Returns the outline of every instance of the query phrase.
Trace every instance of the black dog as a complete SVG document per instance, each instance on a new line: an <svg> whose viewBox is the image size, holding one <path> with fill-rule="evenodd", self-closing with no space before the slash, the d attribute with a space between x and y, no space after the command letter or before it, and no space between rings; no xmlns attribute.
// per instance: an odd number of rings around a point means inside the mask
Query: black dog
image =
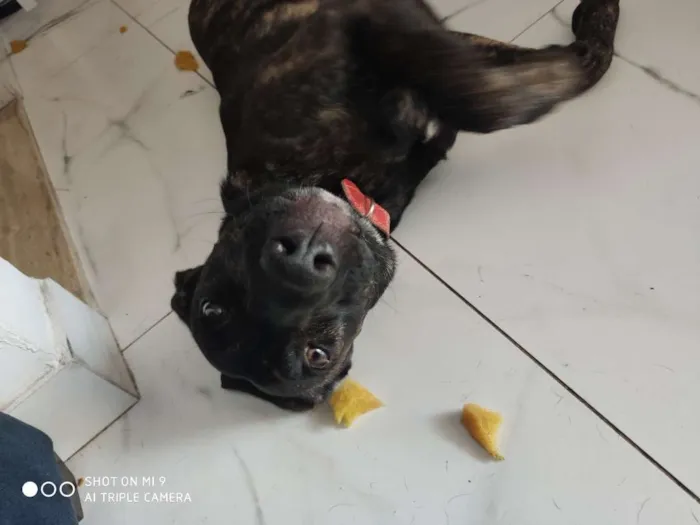
<svg viewBox="0 0 700 525"><path fill-rule="evenodd" d="M457 131L485 133L535 121L563 101L576 97L599 81L611 63L619 10L618 0L583 0L573 15L575 43L533 51L446 29L423 0L193 0L188 19L194 44L212 72L221 97L220 116L226 138L229 174L220 187L225 213L216 246L203 266L177 273L172 307L191 331L204 356L222 373L222 387L249 392L286 408L303 410L322 402L350 368L354 342L366 316L389 285L395 270L395 258L388 240L385 210L395 228L418 185L453 145ZM365 200L345 181L351 181L375 201Z"/></svg>

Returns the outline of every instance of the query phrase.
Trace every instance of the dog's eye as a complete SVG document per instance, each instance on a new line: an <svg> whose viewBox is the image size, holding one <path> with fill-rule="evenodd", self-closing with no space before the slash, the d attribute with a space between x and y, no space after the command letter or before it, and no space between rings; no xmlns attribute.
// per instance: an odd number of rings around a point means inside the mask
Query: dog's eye
<svg viewBox="0 0 700 525"><path fill-rule="evenodd" d="M318 369L322 369L327 367L330 362L329 356L327 352L319 348L311 347L306 349L305 355L305 359L307 363L311 368Z"/></svg>
<svg viewBox="0 0 700 525"><path fill-rule="evenodd" d="M201 307L201 311L204 316L210 317L219 316L223 314L223 309L219 306L212 303L208 301L204 301Z"/></svg>

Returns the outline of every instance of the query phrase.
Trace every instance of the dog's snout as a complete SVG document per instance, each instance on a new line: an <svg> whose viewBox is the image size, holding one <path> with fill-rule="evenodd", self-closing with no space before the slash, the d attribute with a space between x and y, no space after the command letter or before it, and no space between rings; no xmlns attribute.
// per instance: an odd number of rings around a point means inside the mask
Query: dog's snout
<svg viewBox="0 0 700 525"><path fill-rule="evenodd" d="M325 288L332 282L336 275L337 269L337 255L333 246L314 231L297 230L293 232L278 232L270 236L264 246L261 261L264 270L269 276L293 287L315 291Z"/></svg>

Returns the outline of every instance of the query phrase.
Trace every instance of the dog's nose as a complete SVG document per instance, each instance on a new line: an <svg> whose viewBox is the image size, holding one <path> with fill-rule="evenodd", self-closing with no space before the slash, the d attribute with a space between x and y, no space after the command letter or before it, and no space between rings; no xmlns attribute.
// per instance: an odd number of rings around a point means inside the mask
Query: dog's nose
<svg viewBox="0 0 700 525"><path fill-rule="evenodd" d="M327 288L335 277L337 272L337 257L333 246L318 236L316 231L302 231L286 232L282 234L271 235L264 246L261 260L262 266L269 277L278 279L287 285L303 290L312 291L318 291Z"/></svg>

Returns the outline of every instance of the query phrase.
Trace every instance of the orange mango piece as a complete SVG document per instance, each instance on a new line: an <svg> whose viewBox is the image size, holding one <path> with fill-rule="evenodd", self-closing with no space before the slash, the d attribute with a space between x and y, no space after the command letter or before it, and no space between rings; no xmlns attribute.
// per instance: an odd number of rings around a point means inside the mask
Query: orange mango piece
<svg viewBox="0 0 700 525"><path fill-rule="evenodd" d="M497 440L498 432L502 423L502 417L499 413L488 410L475 404L467 404L463 406L462 415L462 423L472 437L496 460L503 460L504 458L498 449Z"/></svg>
<svg viewBox="0 0 700 525"><path fill-rule="evenodd" d="M358 383L350 379L346 379L334 392L331 397L329 402L334 413L336 423L341 424L347 427L351 426L358 417L366 413L381 407L383 403L369 391Z"/></svg>
<svg viewBox="0 0 700 525"><path fill-rule="evenodd" d="M188 51L178 51L175 57L175 64L176 68L182 71L192 71L196 72L199 68L199 65L196 59L192 53Z"/></svg>

